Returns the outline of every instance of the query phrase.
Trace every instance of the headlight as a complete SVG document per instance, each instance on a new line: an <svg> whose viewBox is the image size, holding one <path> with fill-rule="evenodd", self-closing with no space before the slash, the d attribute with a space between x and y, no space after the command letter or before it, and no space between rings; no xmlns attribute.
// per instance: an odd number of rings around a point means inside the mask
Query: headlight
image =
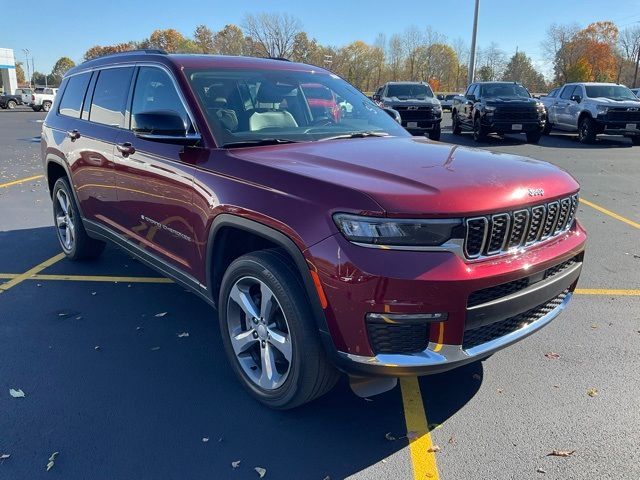
<svg viewBox="0 0 640 480"><path fill-rule="evenodd" d="M598 105L596 106L597 112L598 114L602 114L603 115L608 113L609 106L599 105Z"/></svg>
<svg viewBox="0 0 640 480"><path fill-rule="evenodd" d="M346 239L352 242L386 246L399 246L412 247L441 245L458 234L462 235L455 230L462 225L462 219L398 219L358 216L347 214L335 214L333 218L337 226Z"/></svg>
<svg viewBox="0 0 640 480"><path fill-rule="evenodd" d="M485 106L483 110L489 113L493 113L496 109L496 107L494 106Z"/></svg>

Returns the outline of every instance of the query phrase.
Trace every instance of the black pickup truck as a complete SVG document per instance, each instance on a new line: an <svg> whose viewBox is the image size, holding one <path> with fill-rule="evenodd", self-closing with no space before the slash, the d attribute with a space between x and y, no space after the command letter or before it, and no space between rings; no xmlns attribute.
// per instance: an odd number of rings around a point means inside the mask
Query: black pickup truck
<svg viewBox="0 0 640 480"><path fill-rule="evenodd" d="M0 97L0 108L5 109L13 109L17 106L23 104L22 98L20 95L16 95L2 94Z"/></svg>
<svg viewBox="0 0 640 480"><path fill-rule="evenodd" d="M440 140L441 131L442 109L439 101L435 96L429 84L420 82L389 82L378 88L372 98L382 107L393 109L399 113L402 126L411 133L421 135L427 134L431 140Z"/></svg>
<svg viewBox="0 0 640 480"><path fill-rule="evenodd" d="M473 137L476 142L483 142L490 133L504 134L511 133L525 133L528 143L537 143L540 139L545 125L546 113L544 105L530 95L526 88L516 82L478 82L470 84L465 95L455 97L452 106L452 125L453 133L457 135L464 131L469 131L473 133Z"/></svg>

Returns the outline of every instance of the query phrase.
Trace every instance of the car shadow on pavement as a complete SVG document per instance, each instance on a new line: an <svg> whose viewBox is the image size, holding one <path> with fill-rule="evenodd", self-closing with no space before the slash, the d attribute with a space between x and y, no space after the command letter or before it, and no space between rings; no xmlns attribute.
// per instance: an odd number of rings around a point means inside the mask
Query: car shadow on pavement
<svg viewBox="0 0 640 480"><path fill-rule="evenodd" d="M0 404L0 451L12 454L0 467L10 478L41 478L50 453L59 451L53 473L66 478L156 478L220 479L257 478L254 467L266 468L268 478L339 479L362 471L408 446L400 387L366 401L353 395L344 377L330 393L305 406L286 412L269 410L251 398L235 379L224 355L215 310L176 284L158 283L26 280L0 295ZM465 405L479 389L482 367L479 362L448 373L422 378L420 383L429 422L442 423ZM53 227L4 232L0 233L0 273L21 273L59 252ZM79 275L159 276L117 249L109 246L99 261L78 263L62 260L41 274ZM27 396L18 400L5 393L11 388L21 388ZM386 439L387 432L398 440ZM411 471L407 454L406 468Z"/></svg>
<svg viewBox="0 0 640 480"><path fill-rule="evenodd" d="M631 148L633 145L630 140L623 137L605 136L598 136L594 144L581 144L575 134L557 132L553 131L550 135L544 135L536 145L542 147L581 149L599 149L622 148ZM455 135L443 132L441 139L442 142L477 148L526 145L527 143L523 135L506 135L502 137L493 134L488 136L485 141L478 143L474 141L470 134Z"/></svg>

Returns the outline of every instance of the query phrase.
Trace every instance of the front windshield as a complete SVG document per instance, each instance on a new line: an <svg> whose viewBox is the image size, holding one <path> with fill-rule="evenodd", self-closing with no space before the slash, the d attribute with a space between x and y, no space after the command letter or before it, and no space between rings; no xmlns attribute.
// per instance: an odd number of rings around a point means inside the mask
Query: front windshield
<svg viewBox="0 0 640 480"><path fill-rule="evenodd" d="M638 99L629 88L619 85L587 85L585 88L587 97L594 98L605 98L622 101L623 100L632 100L637 101Z"/></svg>
<svg viewBox="0 0 640 480"><path fill-rule="evenodd" d="M486 98L494 98L498 97L503 98L530 98L530 94L522 85L507 83L501 84L492 84L482 85L481 90L481 97Z"/></svg>
<svg viewBox="0 0 640 480"><path fill-rule="evenodd" d="M390 84L387 89L386 97L391 98L395 97L401 100L412 99L424 99L428 97L430 98L434 96L433 92L429 86L425 84Z"/></svg>
<svg viewBox="0 0 640 480"><path fill-rule="evenodd" d="M322 72L310 72L277 70L218 69L189 70L188 78L219 146L272 140L297 142L312 141L354 134L369 134L399 136L410 136L396 121L351 85L336 76Z"/></svg>

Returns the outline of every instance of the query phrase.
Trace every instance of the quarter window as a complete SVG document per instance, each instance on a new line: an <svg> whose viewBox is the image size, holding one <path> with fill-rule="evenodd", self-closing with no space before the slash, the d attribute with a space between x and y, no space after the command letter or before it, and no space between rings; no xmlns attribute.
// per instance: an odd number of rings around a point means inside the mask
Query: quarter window
<svg viewBox="0 0 640 480"><path fill-rule="evenodd" d="M175 88L171 78L164 70L154 67L141 67L137 79L133 98L131 128L135 128L135 115L139 113L149 112L168 111L174 112L181 116L186 126L189 126L189 118L186 110Z"/></svg>
<svg viewBox="0 0 640 480"><path fill-rule="evenodd" d="M75 118L79 118L86 90L91 77L91 73L82 73L84 74L75 75L69 78L60 103L59 110L59 114Z"/></svg>
<svg viewBox="0 0 640 480"><path fill-rule="evenodd" d="M122 128L125 123L125 111L130 85L133 67L127 67L123 68L111 68L100 71L93 95L89 117L90 121L106 125Z"/></svg>

